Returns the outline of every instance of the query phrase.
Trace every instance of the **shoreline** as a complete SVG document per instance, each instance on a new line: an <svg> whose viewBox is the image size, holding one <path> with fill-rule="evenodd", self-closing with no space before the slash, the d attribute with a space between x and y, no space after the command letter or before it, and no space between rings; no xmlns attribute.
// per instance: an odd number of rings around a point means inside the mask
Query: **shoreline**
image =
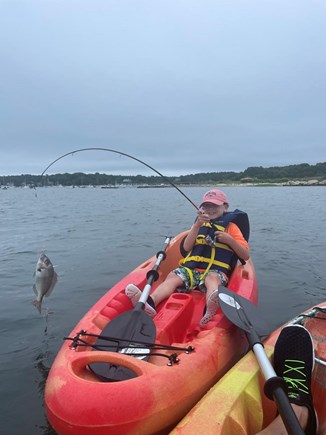
<svg viewBox="0 0 326 435"><path fill-rule="evenodd" d="M306 180L304 181L294 180L283 182L262 182L228 183L207 183L179 184L175 183L175 186L163 183L158 185L142 184L132 184L110 185L59 185L37 186L33 185L15 186L0 186L0 190L5 190L14 188L17 189L36 189L45 187L64 188L76 189L85 188L110 189L129 188L149 189L168 188L172 188L176 186L181 188L192 187L205 187L210 188L214 186L227 187L319 187L326 186L326 180Z"/></svg>

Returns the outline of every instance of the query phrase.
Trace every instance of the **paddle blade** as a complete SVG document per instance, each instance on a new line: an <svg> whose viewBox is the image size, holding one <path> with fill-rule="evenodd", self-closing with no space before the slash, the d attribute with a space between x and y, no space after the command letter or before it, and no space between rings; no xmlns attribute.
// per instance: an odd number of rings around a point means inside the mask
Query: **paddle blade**
<svg viewBox="0 0 326 435"><path fill-rule="evenodd" d="M250 334L254 331L260 337L266 337L270 332L269 328L265 322L261 317L261 315L258 311L257 305L253 304L252 302L222 286L219 286L219 303L222 311L227 318L234 324L247 333Z"/></svg>
<svg viewBox="0 0 326 435"><path fill-rule="evenodd" d="M96 349L109 351L127 354L142 360L148 360L150 355L150 345L155 342L156 332L156 328L152 319L143 311L136 311L134 310L123 313L115 318L105 327L94 345ZM126 380L138 375L130 369L122 365L112 364L105 362L95 362L89 364L90 370L103 380L108 382ZM139 344L140 342L146 342L147 346Z"/></svg>
<svg viewBox="0 0 326 435"><path fill-rule="evenodd" d="M132 370L124 366L107 363L101 362L95 362L88 365L90 370L99 377L102 381L107 382L116 382L131 379L138 375Z"/></svg>

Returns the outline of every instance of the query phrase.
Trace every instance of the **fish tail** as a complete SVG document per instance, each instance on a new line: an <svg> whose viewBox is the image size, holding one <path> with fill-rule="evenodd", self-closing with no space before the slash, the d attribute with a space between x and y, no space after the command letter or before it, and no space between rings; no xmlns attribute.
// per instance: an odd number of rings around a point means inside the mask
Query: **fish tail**
<svg viewBox="0 0 326 435"><path fill-rule="evenodd" d="M41 308L42 302L37 300L35 300L34 299L33 304L38 310L41 315Z"/></svg>

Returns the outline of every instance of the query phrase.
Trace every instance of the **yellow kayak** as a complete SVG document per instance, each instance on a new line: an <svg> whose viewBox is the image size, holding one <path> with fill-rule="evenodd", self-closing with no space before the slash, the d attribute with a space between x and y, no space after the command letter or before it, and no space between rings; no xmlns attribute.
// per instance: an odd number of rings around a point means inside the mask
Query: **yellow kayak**
<svg viewBox="0 0 326 435"><path fill-rule="evenodd" d="M228 435L232 434L241 435L248 435L257 433L271 423L278 413L275 403L267 398L263 391L265 381L256 358L253 352L250 352L223 376L179 423L170 434L176 434L196 435L199 433ZM319 424L318 434L326 434L326 302L310 309L291 320L288 324L300 324L305 326L309 331L313 339L315 351L315 365L312 378L312 391L315 408L318 416ZM271 334L264 343L265 350L269 358L273 357L274 345L282 328L279 328Z"/></svg>

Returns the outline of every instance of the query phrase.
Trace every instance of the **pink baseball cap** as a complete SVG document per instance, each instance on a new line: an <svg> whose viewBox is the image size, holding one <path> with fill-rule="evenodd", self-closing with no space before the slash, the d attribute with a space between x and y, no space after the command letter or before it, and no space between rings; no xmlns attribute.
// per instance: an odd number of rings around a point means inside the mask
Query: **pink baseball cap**
<svg viewBox="0 0 326 435"><path fill-rule="evenodd" d="M228 199L226 195L223 191L216 189L212 189L205 193L202 199L201 207L203 203L212 203L217 205L221 205L225 203L228 204Z"/></svg>

